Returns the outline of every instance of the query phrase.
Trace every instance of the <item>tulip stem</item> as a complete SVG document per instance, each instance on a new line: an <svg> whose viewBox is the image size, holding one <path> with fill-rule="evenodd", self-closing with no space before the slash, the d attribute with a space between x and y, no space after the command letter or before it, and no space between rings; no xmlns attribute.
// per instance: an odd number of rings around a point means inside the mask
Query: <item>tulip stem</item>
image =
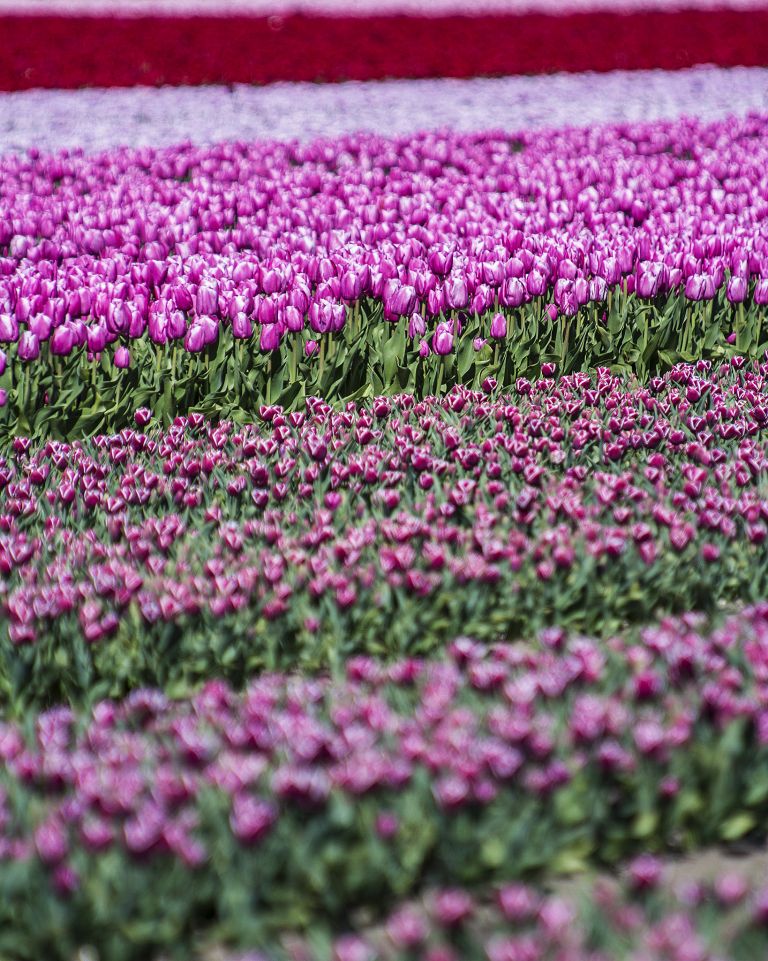
<svg viewBox="0 0 768 961"><path fill-rule="evenodd" d="M744 306L743 301L739 303L737 324L736 331L736 349L741 351L743 342L744 316Z"/></svg>
<svg viewBox="0 0 768 961"><path fill-rule="evenodd" d="M299 337L295 333L293 340L293 345L289 357L289 369L291 380L291 384L295 382L297 378Z"/></svg>

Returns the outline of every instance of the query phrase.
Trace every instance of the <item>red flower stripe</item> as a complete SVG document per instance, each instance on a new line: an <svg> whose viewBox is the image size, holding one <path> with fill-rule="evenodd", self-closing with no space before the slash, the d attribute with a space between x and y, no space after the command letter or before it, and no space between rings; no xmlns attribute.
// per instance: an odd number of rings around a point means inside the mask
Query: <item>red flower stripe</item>
<svg viewBox="0 0 768 961"><path fill-rule="evenodd" d="M15 90L33 87L128 86L143 84L265 83L282 80L333 81L396 78L454 77L568 71L687 67L701 62L722 65L768 65L768 6L760 10L609 12L585 12L556 16L546 14L419 17L402 16L336 17L296 14L283 17L156 16L152 17L0 16L0 89Z"/></svg>

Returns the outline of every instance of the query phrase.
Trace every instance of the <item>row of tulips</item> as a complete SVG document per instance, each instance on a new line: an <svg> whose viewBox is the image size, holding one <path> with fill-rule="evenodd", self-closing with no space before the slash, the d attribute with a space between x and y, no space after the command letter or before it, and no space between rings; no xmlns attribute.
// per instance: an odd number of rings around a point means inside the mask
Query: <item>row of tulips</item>
<svg viewBox="0 0 768 961"><path fill-rule="evenodd" d="M12 705L118 694L139 685L167 685L179 693L201 679L222 675L237 683L261 668L338 667L351 654L427 653L441 648L458 628L487 641L554 625L608 634L626 622L641 622L653 610L705 609L763 598L768 590L768 446L768 362L680 365L643 388L606 370L557 378L552 366L535 382L520 378L510 395L456 388L440 399L400 395L338 410L315 397L298 412L264 405L256 425L212 424L199 415L177 419L167 431L152 427L149 409L137 410L135 428L73 444L17 438L0 462L0 615L7 628L0 640L0 696Z"/></svg>
<svg viewBox="0 0 768 961"><path fill-rule="evenodd" d="M725 0L713 9L617 9L617 5L578 12L567 9L555 15L528 10L515 14L487 14L469 2L463 15L318 15L295 13L278 16L221 15L221 11L172 15L145 8L145 16L119 16L119 9L102 7L107 16L47 15L44 6L39 16L7 15L0 17L5 52L0 67L0 89L62 88L231 83L261 84L279 81L326 81L520 74L627 69L678 69L700 64L764 66L768 63L768 12L763 4L735 10Z"/></svg>
<svg viewBox="0 0 768 961"><path fill-rule="evenodd" d="M704 121L766 110L768 68L719 68L704 66L685 70L572 74L332 84L289 83L264 86L142 87L111 89L37 90L0 94L0 154L36 149L44 151L79 147L90 153L119 146L158 147L182 143L209 144L223 141L288 140L309 141L367 130L401 136L427 130L522 130L605 123L628 123L694 115Z"/></svg>
<svg viewBox="0 0 768 961"><path fill-rule="evenodd" d="M633 961L649 959L656 961L753 961L768 951L768 893L763 880L750 880L739 867L723 870L702 880L678 881L668 877L677 868L648 855L640 855L626 866L618 879L603 877L555 893L520 883L508 883L479 893L456 887L433 890L395 907L376 926L359 923L354 930L336 936L320 928L307 937L285 936L279 949L226 954L227 961Z"/></svg>
<svg viewBox="0 0 768 961"><path fill-rule="evenodd" d="M202 928L220 943L252 946L286 930L315 929L318 920L343 928L360 912L374 919L391 904L431 886L479 886L609 864L643 851L765 836L768 790L768 608L763 604L731 616L712 630L691 614L601 642L548 629L532 642L483 644L465 637L454 641L440 661L405 659L384 667L376 658L353 657L336 679L269 674L251 682L241 695L213 680L188 699L175 702L159 691L136 690L125 701L101 701L84 714L61 706L0 727L0 950L6 957L70 959L87 943L108 959L145 959L164 947L182 954ZM585 958L546 950L539 932L525 948L514 940L490 959ZM388 932L417 958L422 924L401 915ZM457 923L470 911L466 898L445 897L441 909ZM638 883L652 885L658 871L646 861L635 867ZM531 909L528 898L514 888L504 912ZM739 900L729 884L724 900Z"/></svg>
<svg viewBox="0 0 768 961"><path fill-rule="evenodd" d="M736 352L759 356L768 343L763 327L768 299L768 249L758 226L767 214L768 119L753 117L706 124L684 121L521 135L424 134L395 140L359 134L310 144L224 144L209 148L120 149L89 157L74 153L4 157L0 162L0 383L4 431L73 435L124 427L130 411L159 395L155 410L168 422L178 410L245 417L260 402L299 406L312 393L337 401L404 389L423 397L455 382L478 387L488 375L505 385L554 361L566 372L606 364L646 375L681 361Z"/></svg>

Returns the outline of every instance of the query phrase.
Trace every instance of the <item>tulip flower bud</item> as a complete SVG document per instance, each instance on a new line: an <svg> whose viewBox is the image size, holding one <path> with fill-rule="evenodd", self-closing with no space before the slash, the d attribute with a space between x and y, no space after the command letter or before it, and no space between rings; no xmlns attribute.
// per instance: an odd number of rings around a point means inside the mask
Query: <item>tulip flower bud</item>
<svg viewBox="0 0 768 961"><path fill-rule="evenodd" d="M727 283L726 296L729 302L734 303L740 303L745 300L747 291L747 282L745 278L740 276L732 276Z"/></svg>
<svg viewBox="0 0 768 961"><path fill-rule="evenodd" d="M205 286L199 288L196 297L196 311L198 315L207 314L215 314L218 309L218 293L214 288ZM179 305L177 300L177 307Z"/></svg>
<svg viewBox="0 0 768 961"><path fill-rule="evenodd" d="M7 314L0 314L0 342L15 342L19 336L19 330L18 323L13 315Z"/></svg>
<svg viewBox="0 0 768 961"><path fill-rule="evenodd" d="M417 337L423 336L426 330L426 323L423 317L418 312L414 312L409 319L409 336L412 340Z"/></svg>
<svg viewBox="0 0 768 961"><path fill-rule="evenodd" d="M5 351L0 350L0 377L5 372L7 364L7 357Z"/></svg>
<svg viewBox="0 0 768 961"><path fill-rule="evenodd" d="M72 351L75 340L73 331L68 325L64 325L54 330L50 342L50 349L52 354L59 356L68 356Z"/></svg>
<svg viewBox="0 0 768 961"><path fill-rule="evenodd" d="M303 330L304 326L304 315L295 306L289 305L284 308L283 316L286 328L292 332L297 333Z"/></svg>
<svg viewBox="0 0 768 961"><path fill-rule="evenodd" d="M277 324L263 325L261 329L260 340L259 346L261 351L271 351L279 348L281 339L281 331Z"/></svg>
<svg viewBox="0 0 768 961"><path fill-rule="evenodd" d="M244 312L238 312L232 320L232 328L233 336L238 339L247 339L251 337L253 333L253 326L251 321Z"/></svg>
<svg viewBox="0 0 768 961"><path fill-rule="evenodd" d="M526 288L521 279L516 278L512 278L504 282L501 294L501 300L504 305L511 307L519 307L526 301Z"/></svg>
<svg viewBox="0 0 768 961"><path fill-rule="evenodd" d="M528 276L526 280L526 286L528 293L532 296L542 296L545 292L547 288L547 278L541 271L533 270Z"/></svg>
<svg viewBox="0 0 768 961"><path fill-rule="evenodd" d="M129 349L125 346L121 346L116 349L114 357L114 363L117 368L122 369L126 369L130 367L131 361L131 357Z"/></svg>
<svg viewBox="0 0 768 961"><path fill-rule="evenodd" d="M43 314L38 314L28 320L28 330L35 334L41 342L49 339L53 325L51 319Z"/></svg>
<svg viewBox="0 0 768 961"><path fill-rule="evenodd" d="M318 349L318 345L317 341L313 340L308 340L305 345L305 355L310 358Z"/></svg>
<svg viewBox="0 0 768 961"><path fill-rule="evenodd" d="M173 301L177 309L182 311L186 311L191 309L193 305L193 298L191 293L187 287L182 285L173 288Z"/></svg>
<svg viewBox="0 0 768 961"><path fill-rule="evenodd" d="M190 352L201 352L205 345L205 337L203 327L198 323L193 323L187 331L184 343L185 349Z"/></svg>
<svg viewBox="0 0 768 961"><path fill-rule="evenodd" d="M498 340L505 339L507 335L507 321L503 314L499 313L496 313L491 320L490 331L491 338Z"/></svg>
<svg viewBox="0 0 768 961"><path fill-rule="evenodd" d="M446 322L442 322L438 324L432 339L432 351L440 356L444 356L452 352L453 347L453 332L450 324Z"/></svg>
<svg viewBox="0 0 768 961"><path fill-rule="evenodd" d="M29 331L25 331L22 335L18 343L17 354L20 360L25 361L31 361L38 358L40 351L39 338L33 333Z"/></svg>
<svg viewBox="0 0 768 961"><path fill-rule="evenodd" d="M447 252L443 251L433 251L430 255L428 261L429 266L433 273L439 277L445 277L449 275L453 267L454 255L453 250Z"/></svg>
<svg viewBox="0 0 768 961"><path fill-rule="evenodd" d="M469 296L467 284L463 279L453 278L446 283L445 296L447 305L452 309L460 309L466 307L469 301Z"/></svg>
<svg viewBox="0 0 768 961"><path fill-rule="evenodd" d="M768 304L768 279L761 279L756 282L753 298L755 304L762 305Z"/></svg>

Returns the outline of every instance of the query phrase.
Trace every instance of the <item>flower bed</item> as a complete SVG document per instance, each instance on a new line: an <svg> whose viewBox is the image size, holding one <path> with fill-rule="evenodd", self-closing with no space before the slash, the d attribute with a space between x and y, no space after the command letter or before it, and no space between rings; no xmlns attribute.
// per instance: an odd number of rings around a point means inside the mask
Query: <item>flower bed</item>
<svg viewBox="0 0 768 961"><path fill-rule="evenodd" d="M64 706L0 726L0 949L16 958L70 958L83 943L93 945L107 958L145 958L162 947L187 946L194 931L249 946L291 929L350 926L350 912L365 909L374 918L427 886L488 884L609 864L644 849L764 836L768 807L768 608L764 603L709 630L693 614L603 642L546 630L535 643L483 645L464 637L450 645L445 661L400 660L387 667L373 658L351 658L337 679L271 674L250 682L242 695L215 681L189 699L173 703L160 691L137 690L122 702L102 701L81 715ZM501 905L507 916L525 901L511 895ZM653 884L656 874L637 870L638 884ZM391 932L414 931L403 917ZM500 946L498 957L518 957Z"/></svg>
<svg viewBox="0 0 768 961"><path fill-rule="evenodd" d="M692 120L511 136L430 134L391 140L361 134L310 144L219 145L211 148L121 149L86 158L76 153L4 158L0 164L0 317L2 416L5 433L73 436L121 428L148 398L164 421L190 410L248 420L260 402L299 407L312 393L337 402L405 389L421 398L458 382L476 388L490 375L505 387L555 361L563 373L604 364L644 376L682 361L740 353L760 357L768 344L763 326L768 290L766 248L758 226L765 216L766 119L754 117L702 125Z"/></svg>
<svg viewBox="0 0 768 961"><path fill-rule="evenodd" d="M257 426L212 425L196 414L164 431L134 429L73 444L16 440L0 471L0 562L8 636L0 644L0 692L11 704L119 693L138 684L166 684L179 692L200 679L221 675L240 683L255 670L339 666L353 653L391 655L438 651L459 629L488 641L553 625L607 634L656 610L716 609L719 604L762 599L768 588L765 422L767 364L747 366L738 359L719 368L680 367L642 389L608 373L518 381L513 394L497 396L457 389L441 400L416 401L404 395L338 411L318 399L290 414L265 406ZM145 426L151 415L142 409L136 422Z"/></svg>
<svg viewBox="0 0 768 961"><path fill-rule="evenodd" d="M107 16L6 15L0 18L5 53L0 64L0 89L104 87L135 85L237 83L261 84L284 80L329 81L517 74L616 69L680 69L696 64L763 66L768 65L768 9L730 9L617 10L613 4L610 9L557 13L496 14L425 16L401 14L368 17L301 14L265 16L193 14L189 15Z"/></svg>
<svg viewBox="0 0 768 961"><path fill-rule="evenodd" d="M242 85L226 86L64 90L33 90L0 94L0 153L83 149L88 153L126 145L155 148L187 142L202 145L225 141L282 140L306 142L364 131L404 136L431 130L466 132L509 129L524 130L604 123L629 123L693 116L704 122L768 110L768 69L699 67L676 71L659 70L485 78L382 81L338 84L282 83L259 87Z"/></svg>

